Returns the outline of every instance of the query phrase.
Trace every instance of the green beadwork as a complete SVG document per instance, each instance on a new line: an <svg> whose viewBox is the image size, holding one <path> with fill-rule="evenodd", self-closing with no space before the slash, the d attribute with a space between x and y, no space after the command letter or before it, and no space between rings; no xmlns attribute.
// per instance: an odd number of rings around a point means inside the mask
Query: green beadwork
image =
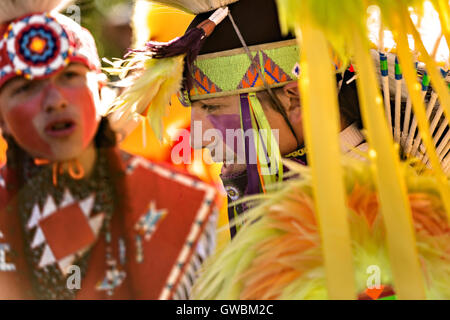
<svg viewBox="0 0 450 320"><path fill-rule="evenodd" d="M252 63L243 48L220 52L199 56L194 65L205 75L211 84L220 89L215 92L207 93L201 91L198 86L194 86L190 93L190 98L192 101L197 100L230 95L260 91L265 89L263 85L247 87L240 86L242 81L251 67ZM298 62L300 51L295 39L273 43L249 47L249 49L254 59L258 59L263 75L270 77L264 67L264 62L267 57L279 68L279 72L285 75L286 81L274 81L269 87L280 87L289 82L297 80L297 75L293 72Z"/></svg>

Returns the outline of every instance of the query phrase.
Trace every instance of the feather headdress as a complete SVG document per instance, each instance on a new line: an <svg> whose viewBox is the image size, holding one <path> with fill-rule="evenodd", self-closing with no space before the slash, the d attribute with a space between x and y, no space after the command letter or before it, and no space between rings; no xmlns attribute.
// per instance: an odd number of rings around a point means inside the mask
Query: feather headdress
<svg viewBox="0 0 450 320"><path fill-rule="evenodd" d="M429 167L431 167L430 159L418 130L418 119L412 109L412 100L409 94L405 77L398 57L399 53L398 46L391 31L385 29L381 20L379 8L373 6L369 12L368 23L369 39L378 50L371 50L377 69L381 71L379 79L383 93L386 116L394 137L395 142L399 144L405 157L417 157ZM429 123L431 136L444 172L450 173L450 153L448 118L444 111L444 106L438 98L437 87L430 80L430 71L423 62L424 55L419 53L418 37L415 41L409 40L408 45L414 58L418 76L418 80L421 85L421 94L426 111L426 117ZM439 14L430 2L424 2L421 15L416 27L424 46L441 71L442 78L448 86L450 81L449 66L449 49L445 41L439 22Z"/></svg>
<svg viewBox="0 0 450 320"><path fill-rule="evenodd" d="M228 5L235 2L240 0L154 0L153 2L161 3L168 6L175 7L179 8L190 13L197 14L206 12L214 10Z"/></svg>
<svg viewBox="0 0 450 320"><path fill-rule="evenodd" d="M58 11L62 9L74 0L2 0L0 3L0 24L8 22L25 15L32 13L48 12L54 10Z"/></svg>

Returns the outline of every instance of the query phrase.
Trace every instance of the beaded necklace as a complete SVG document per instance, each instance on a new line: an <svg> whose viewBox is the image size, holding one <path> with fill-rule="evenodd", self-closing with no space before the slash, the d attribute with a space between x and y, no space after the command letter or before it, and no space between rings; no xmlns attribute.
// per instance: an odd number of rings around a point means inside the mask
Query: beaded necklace
<svg viewBox="0 0 450 320"><path fill-rule="evenodd" d="M44 251L44 244L32 250L31 245L37 231L27 227L34 208L36 204L42 209L50 195L57 206L63 201L65 193L69 192L75 202L79 202L95 194L91 217L103 212L104 218L98 238L102 233L106 239L110 238L110 222L116 206L114 184L108 172L108 160L104 152L98 152L98 156L91 176L87 179L75 180L67 174L58 175L58 185L54 185L52 177L53 173L51 166L37 166L30 164L24 165L24 184L18 195L18 210L21 222L25 243L25 255L29 267L34 294L38 299L75 299L78 290L69 289L67 285L67 278L57 265L49 265L43 268L38 267ZM81 277L85 277L92 246L78 255L72 264L80 267Z"/></svg>

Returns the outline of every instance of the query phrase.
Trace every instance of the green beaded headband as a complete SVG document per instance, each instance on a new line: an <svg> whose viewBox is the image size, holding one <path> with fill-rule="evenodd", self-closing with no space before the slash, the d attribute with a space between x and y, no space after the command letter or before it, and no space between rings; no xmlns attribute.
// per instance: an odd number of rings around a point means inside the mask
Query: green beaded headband
<svg viewBox="0 0 450 320"><path fill-rule="evenodd" d="M266 89L257 68L259 68L268 85L272 88L281 87L290 82L297 80L300 74L299 55L299 49L296 40L283 41L249 47L253 60L251 61L243 48L229 50L221 52L202 55L198 57L193 66L193 87L189 93L183 92L181 99L184 105L189 105L190 101L261 91Z"/></svg>

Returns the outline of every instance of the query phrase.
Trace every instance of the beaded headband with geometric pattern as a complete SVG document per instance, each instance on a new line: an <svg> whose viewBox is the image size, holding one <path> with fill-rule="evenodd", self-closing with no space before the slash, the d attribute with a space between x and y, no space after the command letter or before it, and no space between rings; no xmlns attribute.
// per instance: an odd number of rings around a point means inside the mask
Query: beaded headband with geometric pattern
<svg viewBox="0 0 450 320"><path fill-rule="evenodd" d="M184 105L189 105L188 98L191 101L238 94L255 92L265 90L265 85L257 69L259 68L268 85L273 88L281 87L292 81L298 80L300 72L300 67L298 61L299 53L299 49L295 40L287 40L278 42L249 47L254 61L250 61L244 49L237 49L202 55L197 57L192 69L193 85L192 89L188 92L184 92L180 99Z"/></svg>
<svg viewBox="0 0 450 320"><path fill-rule="evenodd" d="M78 62L84 64L91 70L99 72L101 67L94 39L90 33L71 19L60 14L52 12L53 13L38 13L19 18L11 22L5 27L0 29L4 33L0 39L0 87L7 81L16 76L23 76L28 79L38 79L47 78L65 67L71 62Z"/></svg>

